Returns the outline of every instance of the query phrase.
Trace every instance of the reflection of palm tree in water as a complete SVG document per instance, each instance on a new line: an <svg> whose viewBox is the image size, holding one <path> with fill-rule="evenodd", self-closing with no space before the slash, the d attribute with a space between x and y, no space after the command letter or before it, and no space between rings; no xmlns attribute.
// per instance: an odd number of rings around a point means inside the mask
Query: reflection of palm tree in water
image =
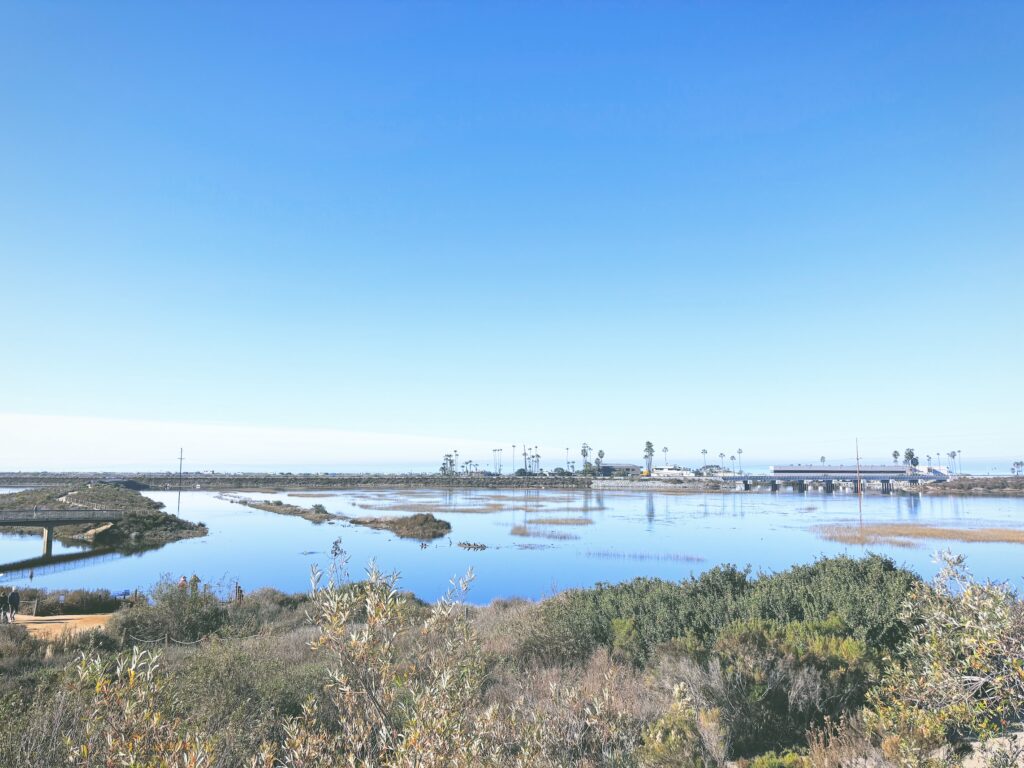
<svg viewBox="0 0 1024 768"><path fill-rule="evenodd" d="M653 522L655 516L654 493L648 493L646 500L646 515L648 522Z"/></svg>

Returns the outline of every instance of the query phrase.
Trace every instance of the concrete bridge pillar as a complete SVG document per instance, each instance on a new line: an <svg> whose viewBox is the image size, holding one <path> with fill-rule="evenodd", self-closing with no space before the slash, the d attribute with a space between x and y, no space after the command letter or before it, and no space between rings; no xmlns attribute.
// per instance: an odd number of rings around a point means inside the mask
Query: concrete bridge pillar
<svg viewBox="0 0 1024 768"><path fill-rule="evenodd" d="M796 484L795 489L798 493L805 493L807 488L806 487L806 482L802 480L798 480Z"/></svg>
<svg viewBox="0 0 1024 768"><path fill-rule="evenodd" d="M750 482L748 480L744 480L743 483L743 489L748 492L751 488Z"/></svg>
<svg viewBox="0 0 1024 768"><path fill-rule="evenodd" d="M826 493L830 494L834 493L834 485L832 479L825 479L824 489Z"/></svg>
<svg viewBox="0 0 1024 768"><path fill-rule="evenodd" d="M772 480L770 483L770 489L772 493L778 492L778 484L776 480Z"/></svg>
<svg viewBox="0 0 1024 768"><path fill-rule="evenodd" d="M53 534L53 526L43 526L43 556L48 557L52 556Z"/></svg>
<svg viewBox="0 0 1024 768"><path fill-rule="evenodd" d="M891 485L891 481L888 479L883 479L881 483L881 489L882 493L887 494L891 493L892 486Z"/></svg>

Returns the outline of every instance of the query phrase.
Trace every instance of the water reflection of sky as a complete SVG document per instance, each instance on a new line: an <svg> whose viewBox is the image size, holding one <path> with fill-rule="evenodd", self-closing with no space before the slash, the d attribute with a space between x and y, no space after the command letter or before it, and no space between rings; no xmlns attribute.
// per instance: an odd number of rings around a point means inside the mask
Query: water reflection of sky
<svg viewBox="0 0 1024 768"><path fill-rule="evenodd" d="M353 490L315 498L276 493L249 496L307 506L320 502L330 511L353 515L405 514L400 508L431 512L453 524L451 536L427 544L399 539L390 533L340 523L319 525L246 507L205 492L189 492L182 496L182 516L209 525L209 537L181 541L138 555L81 564L61 572L33 575L32 584L49 587L104 587L116 590L150 586L162 575L197 574L205 580L232 584L236 579L248 590L270 585L289 592L307 589L311 564L327 565L332 542L338 537L351 558L350 570L357 576L374 557L383 570L400 570L404 587L429 600L440 595L450 579L472 567L477 577L470 597L477 603L510 596L537 598L564 588L650 576L676 580L723 562L752 566L754 570L776 571L826 555L877 551L929 577L934 571L931 553L946 546L965 555L975 575L1021 584L1024 545L927 541L912 549L876 545L866 548L823 541L810 529L817 524L858 521L858 499L853 495L735 494L681 495L630 492L502 491L484 489L449 491L427 489L408 491ZM937 497L868 496L863 499L864 522L919 522L951 527L1019 527L1024 514L1024 499ZM0 560L5 563L39 555L40 537L1 535ZM580 517L593 521L591 525L533 526L530 519ZM146 494L175 508L173 491ZM485 543L485 551L467 551L456 546L459 541ZM541 536L513 536L514 527L524 525ZM491 512L458 511L489 506L501 507ZM55 544L54 553L78 550Z"/></svg>

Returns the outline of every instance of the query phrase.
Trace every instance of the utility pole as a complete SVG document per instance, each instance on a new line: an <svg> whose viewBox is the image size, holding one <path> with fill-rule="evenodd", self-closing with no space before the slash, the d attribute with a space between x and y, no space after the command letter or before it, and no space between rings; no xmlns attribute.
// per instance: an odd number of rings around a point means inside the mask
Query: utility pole
<svg viewBox="0 0 1024 768"><path fill-rule="evenodd" d="M513 475L515 474L516 462L516 454L515 450L516 448L516 444L512 444L512 452L511 456Z"/></svg>
<svg viewBox="0 0 1024 768"><path fill-rule="evenodd" d="M860 469L859 442L859 438L855 438L856 468L858 502L859 519L861 528L863 528L863 514L862 507L863 493Z"/></svg>
<svg viewBox="0 0 1024 768"><path fill-rule="evenodd" d="M183 456L183 448L181 448L179 452L179 480L177 502L177 513L180 517L180 506L182 487L182 478Z"/></svg>

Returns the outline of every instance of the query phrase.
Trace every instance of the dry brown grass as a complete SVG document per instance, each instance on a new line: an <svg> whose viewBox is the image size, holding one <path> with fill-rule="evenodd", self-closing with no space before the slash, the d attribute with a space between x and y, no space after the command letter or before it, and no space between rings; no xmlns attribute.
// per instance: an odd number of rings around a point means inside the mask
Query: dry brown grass
<svg viewBox="0 0 1024 768"><path fill-rule="evenodd" d="M816 526L812 529L822 538L840 543L861 545L880 544L901 547L915 547L919 540L932 539L973 543L983 542L992 543L1011 543L1024 544L1024 529L994 528L963 529L957 528L946 528L924 524L890 523L877 523L868 525L848 524L836 524Z"/></svg>
<svg viewBox="0 0 1024 768"><path fill-rule="evenodd" d="M530 525L554 525L577 526L592 525L593 521L587 518L572 517L570 518L535 518L528 521Z"/></svg>

